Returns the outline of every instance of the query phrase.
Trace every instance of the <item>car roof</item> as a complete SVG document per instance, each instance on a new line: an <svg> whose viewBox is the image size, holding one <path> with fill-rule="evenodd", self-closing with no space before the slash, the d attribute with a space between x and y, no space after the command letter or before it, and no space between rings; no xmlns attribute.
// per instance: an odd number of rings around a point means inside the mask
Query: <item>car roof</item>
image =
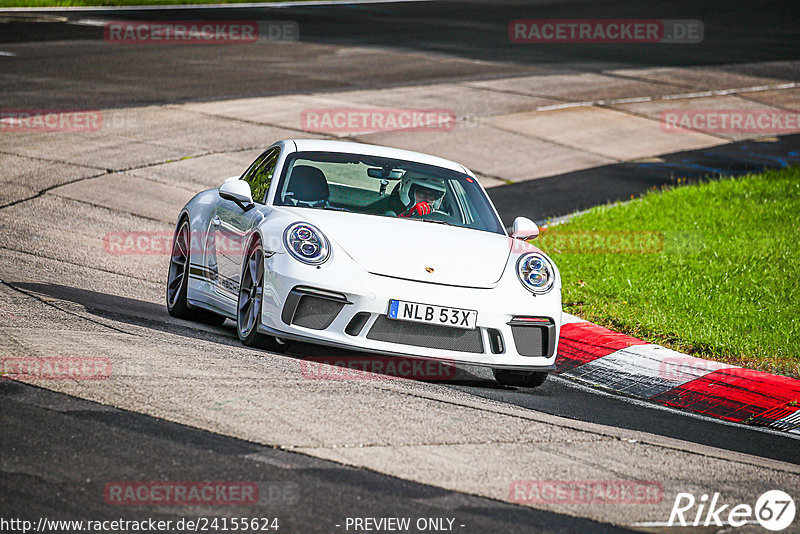
<svg viewBox="0 0 800 534"><path fill-rule="evenodd" d="M294 143L298 151L307 151L330 152L359 154L405 160L441 167L463 173L473 174L461 164L443 158L412 151L368 144L330 140L298 139L292 139L285 141Z"/></svg>

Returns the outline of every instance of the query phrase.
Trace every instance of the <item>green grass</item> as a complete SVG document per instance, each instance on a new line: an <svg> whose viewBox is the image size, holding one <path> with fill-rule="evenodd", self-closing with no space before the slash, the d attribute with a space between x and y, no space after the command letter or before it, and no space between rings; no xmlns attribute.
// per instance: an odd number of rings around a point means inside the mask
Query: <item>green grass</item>
<svg viewBox="0 0 800 534"><path fill-rule="evenodd" d="M607 327L696 356L795 377L800 376L800 166L741 177L667 188L628 202L595 208L564 223L545 230L535 244L553 256L562 274L564 310ZM611 244L614 253L599 253L602 243ZM636 246L617 246L619 238Z"/></svg>

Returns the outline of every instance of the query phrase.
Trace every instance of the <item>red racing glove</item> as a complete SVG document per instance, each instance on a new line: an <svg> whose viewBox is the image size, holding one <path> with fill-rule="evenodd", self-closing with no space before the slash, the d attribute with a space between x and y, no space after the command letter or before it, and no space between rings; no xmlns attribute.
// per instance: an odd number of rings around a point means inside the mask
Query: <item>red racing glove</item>
<svg viewBox="0 0 800 534"><path fill-rule="evenodd" d="M405 213L400 215L403 217L418 216L427 215L432 213L432 206L428 203L424 202L420 202L416 204Z"/></svg>

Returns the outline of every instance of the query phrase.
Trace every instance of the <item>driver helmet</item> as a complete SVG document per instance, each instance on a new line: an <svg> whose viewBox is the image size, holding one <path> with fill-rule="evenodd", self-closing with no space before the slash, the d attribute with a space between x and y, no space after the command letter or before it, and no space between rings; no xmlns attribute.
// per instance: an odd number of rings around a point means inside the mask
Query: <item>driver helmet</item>
<svg viewBox="0 0 800 534"><path fill-rule="evenodd" d="M399 191L399 196L401 201L407 208L417 203L416 196L417 191L422 190L426 190L435 200L432 202L433 210L437 210L441 206L444 195L446 191L444 180L416 173L413 171L407 171L401 180Z"/></svg>

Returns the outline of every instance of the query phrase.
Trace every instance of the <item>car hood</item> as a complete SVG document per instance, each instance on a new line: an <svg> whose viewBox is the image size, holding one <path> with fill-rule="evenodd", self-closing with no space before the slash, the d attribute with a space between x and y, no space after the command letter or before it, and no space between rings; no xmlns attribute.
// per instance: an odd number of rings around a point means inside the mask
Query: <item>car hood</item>
<svg viewBox="0 0 800 534"><path fill-rule="evenodd" d="M351 213L300 208L280 208L301 220L314 224L363 268L373 274L418 281L477 288L491 288L499 281L505 268L513 240L504 235L481 231L412 220Z"/></svg>

